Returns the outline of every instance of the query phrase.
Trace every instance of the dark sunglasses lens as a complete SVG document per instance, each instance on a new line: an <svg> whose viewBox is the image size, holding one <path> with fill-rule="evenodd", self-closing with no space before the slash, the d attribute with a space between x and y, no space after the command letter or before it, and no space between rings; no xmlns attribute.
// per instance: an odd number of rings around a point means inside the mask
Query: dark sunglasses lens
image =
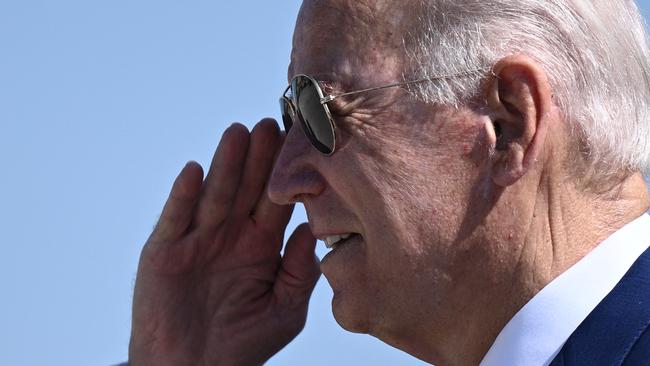
<svg viewBox="0 0 650 366"><path fill-rule="evenodd" d="M291 107L289 103L285 97L280 98L280 106L282 115L282 119L285 131L288 132L291 128L293 124L292 112Z"/></svg>
<svg viewBox="0 0 650 366"><path fill-rule="evenodd" d="M320 96L318 92L317 87L312 80L306 77L298 77L294 82L294 91L296 96L297 108L304 123L303 127L307 136L315 147L321 152L325 154L332 154L335 140L333 127L324 107L320 102Z"/></svg>

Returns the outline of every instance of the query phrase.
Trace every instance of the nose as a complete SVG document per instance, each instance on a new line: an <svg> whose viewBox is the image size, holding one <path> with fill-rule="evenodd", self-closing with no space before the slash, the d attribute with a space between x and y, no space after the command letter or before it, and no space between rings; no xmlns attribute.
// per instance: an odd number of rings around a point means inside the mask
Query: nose
<svg viewBox="0 0 650 366"><path fill-rule="evenodd" d="M287 135L283 146L278 157L268 184L268 195L274 203L284 205L299 202L304 202L305 197L316 196L322 193L326 186L325 180L318 170L318 164L325 158L313 148L304 134L298 122L290 130Z"/></svg>

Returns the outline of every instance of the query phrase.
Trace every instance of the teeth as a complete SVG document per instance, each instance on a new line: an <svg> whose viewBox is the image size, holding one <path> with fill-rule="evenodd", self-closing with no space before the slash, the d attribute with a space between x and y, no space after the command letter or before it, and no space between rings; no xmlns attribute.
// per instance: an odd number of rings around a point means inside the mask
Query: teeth
<svg viewBox="0 0 650 366"><path fill-rule="evenodd" d="M324 241L326 245L327 248L330 249L339 242L343 240L347 239L353 234L346 234L336 235L325 237Z"/></svg>

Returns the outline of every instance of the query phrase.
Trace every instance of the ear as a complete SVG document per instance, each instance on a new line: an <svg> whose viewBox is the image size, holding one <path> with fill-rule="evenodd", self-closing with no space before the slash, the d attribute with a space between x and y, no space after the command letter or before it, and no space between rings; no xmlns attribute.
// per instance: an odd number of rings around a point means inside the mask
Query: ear
<svg viewBox="0 0 650 366"><path fill-rule="evenodd" d="M552 108L552 96L547 78L545 73L533 59L523 55L506 56L498 62L493 69L493 77L490 81L486 90L490 121L485 127L489 146L493 147L492 171L494 184L505 187L513 184L526 174L529 169L538 159L544 144L550 112Z"/></svg>

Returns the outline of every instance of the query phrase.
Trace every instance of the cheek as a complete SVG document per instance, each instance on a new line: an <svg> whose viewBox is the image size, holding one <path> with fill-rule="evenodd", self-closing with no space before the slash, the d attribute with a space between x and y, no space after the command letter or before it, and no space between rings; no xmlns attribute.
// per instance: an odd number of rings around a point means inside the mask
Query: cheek
<svg viewBox="0 0 650 366"><path fill-rule="evenodd" d="M357 143L348 146L354 153L346 156L339 175L351 178L339 189L343 200L361 225L367 243L363 250L342 258L327 276L334 290L333 309L336 319L343 328L354 332L373 333L377 328L415 329L421 320L436 311L435 307L454 296L455 284L480 264L484 251L473 250L480 232L475 230L482 223L475 219L481 217L482 183L474 159L477 148L475 142L480 131L476 125L463 128L440 128L438 132L447 138L418 139L422 136L387 133L382 136L369 135L363 144Z"/></svg>
<svg viewBox="0 0 650 366"><path fill-rule="evenodd" d="M426 273L439 280L450 277L450 265L458 253L457 243L464 241L462 233L475 224L471 219L472 207L476 199L474 191L474 179L470 173L471 163L460 158L460 151L455 158L435 157L430 164L414 164L395 160L387 162L391 169L385 172L383 183L377 190L381 193L376 195L373 204L379 204L364 217L364 222L373 222L368 231L373 234L369 239L376 243L369 248L372 264L378 268L395 268L389 273L396 277L404 273ZM407 291L408 283L401 283L397 286ZM396 281L388 278L384 281ZM376 197L382 197L379 202Z"/></svg>

